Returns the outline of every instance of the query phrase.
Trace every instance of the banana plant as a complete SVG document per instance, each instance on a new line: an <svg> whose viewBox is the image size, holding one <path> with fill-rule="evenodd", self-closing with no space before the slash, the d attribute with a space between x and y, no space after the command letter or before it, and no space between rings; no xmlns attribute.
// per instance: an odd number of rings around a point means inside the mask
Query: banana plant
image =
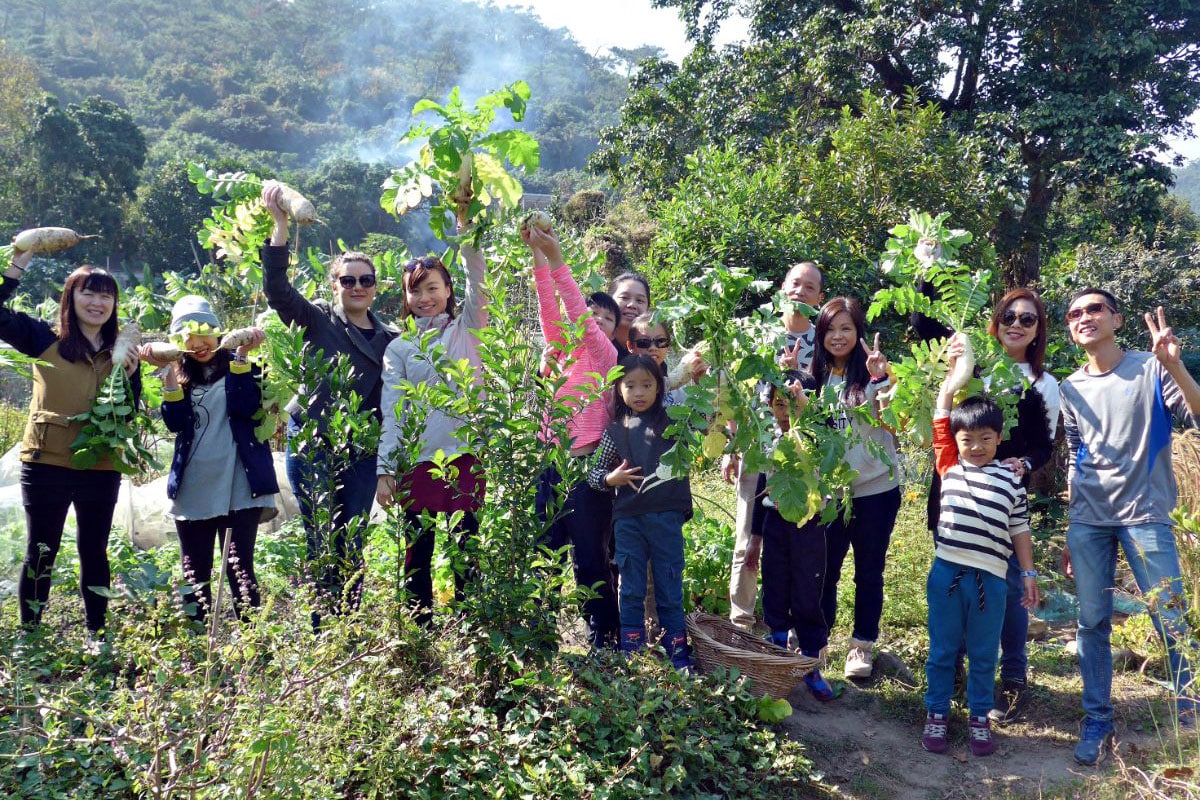
<svg viewBox="0 0 1200 800"><path fill-rule="evenodd" d="M431 198L430 228L440 240L450 240L454 234L445 228L450 214L462 228L473 224L476 243L499 209L516 209L524 190L514 172L536 170L540 159L539 144L530 134L515 128L492 131L499 109L506 109L514 124L523 121L530 92L527 82L519 81L485 95L468 109L457 86L452 89L444 105L428 98L418 101L411 110L414 117L430 111L440 118L440 124L420 123L411 126L401 139L401 144L421 144L416 158L384 181L380 205L395 216L405 215Z"/></svg>

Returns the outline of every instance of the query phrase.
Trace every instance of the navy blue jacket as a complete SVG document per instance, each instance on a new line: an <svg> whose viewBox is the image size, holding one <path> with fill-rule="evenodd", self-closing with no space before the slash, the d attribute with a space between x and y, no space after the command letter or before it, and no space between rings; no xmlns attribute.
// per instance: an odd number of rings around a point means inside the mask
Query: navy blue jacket
<svg viewBox="0 0 1200 800"><path fill-rule="evenodd" d="M256 365L241 365L233 362L225 379L225 386L228 418L240 464L246 475L253 498L278 493L279 489L269 444L259 441L255 434L257 423L253 418L261 407L260 370ZM167 488L168 497L174 499L177 495L195 436L195 413L189 396L181 389L174 392L165 392L162 413L165 426L176 435Z"/></svg>

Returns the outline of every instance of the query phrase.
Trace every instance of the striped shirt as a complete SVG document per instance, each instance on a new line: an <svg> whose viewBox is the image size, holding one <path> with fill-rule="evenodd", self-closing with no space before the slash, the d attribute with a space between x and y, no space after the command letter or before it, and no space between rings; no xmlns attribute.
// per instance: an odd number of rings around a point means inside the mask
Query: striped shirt
<svg viewBox="0 0 1200 800"><path fill-rule="evenodd" d="M935 538L935 556L953 564L981 569L1004 579L1008 568L1008 559L1013 552L1012 537L1030 533L1026 489L1012 471L994 460L980 468L960 461L948 416L940 416L933 421L934 446L937 471L941 477L940 512Z"/></svg>

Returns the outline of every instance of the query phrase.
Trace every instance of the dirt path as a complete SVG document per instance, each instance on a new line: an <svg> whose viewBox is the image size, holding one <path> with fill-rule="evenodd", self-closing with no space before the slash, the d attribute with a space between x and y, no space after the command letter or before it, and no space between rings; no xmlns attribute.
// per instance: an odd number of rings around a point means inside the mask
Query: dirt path
<svg viewBox="0 0 1200 800"><path fill-rule="evenodd" d="M951 726L951 748L947 754L935 755L923 750L919 741L924 714L918 689L882 689L894 698L885 703L876 692L847 685L842 696L829 703L816 702L802 685L788 697L795 711L783 724L786 734L804 743L832 796L889 800L951 800L955 798L992 798L1012 795L1038 797L1045 791L1096 774L1096 770L1075 765L1072 755L1080 713L1065 713L1064 705L1078 704L1078 697L1044 694L1041 703L1035 703L1026 722L995 730L998 751L983 759L971 755L965 733L965 716L957 712ZM1119 751L1128 755L1155 746L1158 740L1152 725L1146 726L1143 713L1147 696L1155 692L1143 684L1140 691L1126 693L1118 708Z"/></svg>

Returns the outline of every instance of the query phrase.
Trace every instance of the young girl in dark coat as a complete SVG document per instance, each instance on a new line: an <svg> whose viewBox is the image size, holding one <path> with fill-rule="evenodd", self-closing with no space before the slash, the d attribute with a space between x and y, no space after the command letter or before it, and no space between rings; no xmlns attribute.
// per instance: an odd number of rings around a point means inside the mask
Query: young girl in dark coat
<svg viewBox="0 0 1200 800"><path fill-rule="evenodd" d="M218 348L220 325L207 300L190 295L177 302L172 313L171 335L182 342L187 352L164 373L163 420L176 437L167 489L177 530L185 574L192 587L184 595L185 610L195 619L203 620L212 604L210 586L215 544L223 549L226 535L230 536L226 573L239 616L245 619L248 608L259 606L259 595L254 567L254 550L258 524L277 515L273 497L279 491L270 448L254 434L262 399L259 367L250 363L246 356L266 338L260 329L250 329L250 339L233 352ZM142 350L143 359L156 363L147 344Z"/></svg>

